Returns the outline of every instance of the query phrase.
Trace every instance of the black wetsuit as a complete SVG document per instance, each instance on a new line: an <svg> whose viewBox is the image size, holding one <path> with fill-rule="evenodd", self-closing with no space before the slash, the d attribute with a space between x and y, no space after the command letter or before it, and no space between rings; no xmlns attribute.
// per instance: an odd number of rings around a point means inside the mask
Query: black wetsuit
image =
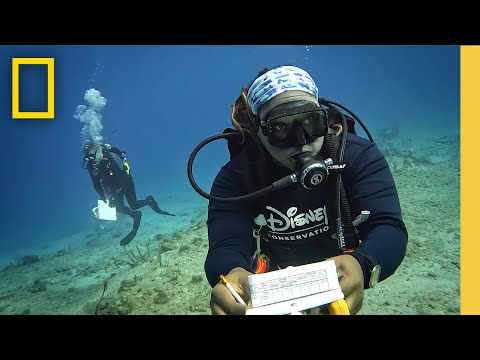
<svg viewBox="0 0 480 360"><path fill-rule="evenodd" d="M141 212L136 210L144 206L148 205L156 212L160 214L174 216L173 214L161 210L154 198L150 195L141 200L137 199L136 192L132 176L123 162L124 153L114 147L104 147L103 154L103 160L97 163L90 159L87 165L94 187L102 200L109 199L109 204L116 207L117 212L127 214L133 218L133 227L130 233L119 242L122 246L127 245L135 237L141 221ZM127 200L129 207L124 205L124 196Z"/></svg>
<svg viewBox="0 0 480 360"><path fill-rule="evenodd" d="M209 250L205 263L205 271L211 287L218 283L220 274L228 274L234 267L241 267L253 272L250 258L256 249L256 243L253 239L254 218L262 212L268 224L263 227L261 234L261 249L271 259L270 270L321 261L326 258L342 254L334 237L336 233L336 209L332 200L336 188L328 181L316 190L307 190L297 184L270 193L263 202L264 206L260 209L255 201L210 201L208 215ZM376 259L382 267L380 281L392 275L405 257L408 234L402 218L399 200L394 181L386 160L376 145L354 134L348 133L344 157L346 165L341 177L348 197L353 220L363 210L370 210L370 216L367 221L357 227L362 243L356 250L365 251ZM251 178L241 153L225 164L217 175L211 190L212 195L224 197L235 197L252 192L245 183ZM275 166L274 181L290 173L283 168ZM365 258L356 256L360 263L366 279L368 265Z"/></svg>

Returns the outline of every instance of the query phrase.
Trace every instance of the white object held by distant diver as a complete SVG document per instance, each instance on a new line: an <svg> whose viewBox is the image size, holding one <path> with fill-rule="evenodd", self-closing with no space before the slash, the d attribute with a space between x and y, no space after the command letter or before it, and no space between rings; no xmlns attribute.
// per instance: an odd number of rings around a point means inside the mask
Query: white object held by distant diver
<svg viewBox="0 0 480 360"><path fill-rule="evenodd" d="M96 217L101 220L105 220L116 221L117 219L116 208L114 207L110 207L109 205L109 201L108 199L106 203L102 200L98 200L98 206L92 209L93 212Z"/></svg>

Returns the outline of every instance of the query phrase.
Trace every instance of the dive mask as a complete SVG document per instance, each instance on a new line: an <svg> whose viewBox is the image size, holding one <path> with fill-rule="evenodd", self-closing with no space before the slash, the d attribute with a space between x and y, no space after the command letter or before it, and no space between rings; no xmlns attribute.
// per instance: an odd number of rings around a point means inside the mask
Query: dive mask
<svg viewBox="0 0 480 360"><path fill-rule="evenodd" d="M326 111L322 108L314 107L312 110L312 105L309 105L298 107L294 109L285 109L273 110L266 118L260 122L263 134L268 137L269 141L272 146L283 147L281 148L303 145L312 141L316 138L323 136L328 132L328 121Z"/></svg>

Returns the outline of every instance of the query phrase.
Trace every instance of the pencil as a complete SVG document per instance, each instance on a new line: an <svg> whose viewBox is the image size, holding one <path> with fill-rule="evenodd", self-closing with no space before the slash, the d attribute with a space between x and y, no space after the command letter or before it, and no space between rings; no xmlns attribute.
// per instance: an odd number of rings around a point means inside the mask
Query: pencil
<svg viewBox="0 0 480 360"><path fill-rule="evenodd" d="M246 306L246 304L244 301L237 292L231 285L227 280L224 275L220 275L220 278L227 288L231 293L237 301L237 302Z"/></svg>

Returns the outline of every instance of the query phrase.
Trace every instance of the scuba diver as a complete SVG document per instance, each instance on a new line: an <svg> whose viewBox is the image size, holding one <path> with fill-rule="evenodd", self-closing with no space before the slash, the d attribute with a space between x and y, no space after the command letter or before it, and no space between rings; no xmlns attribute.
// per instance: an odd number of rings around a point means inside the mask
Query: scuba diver
<svg viewBox="0 0 480 360"><path fill-rule="evenodd" d="M262 70L248 87L242 89L240 95L232 106L231 122L235 129L228 129L201 142L193 151L188 161L187 172L192 187L202 196L209 199L207 224L208 228L209 248L204 267L207 278L212 288L210 306L212 314L246 314L246 306L237 301L219 279L224 274L246 304L250 301L249 275L328 260L335 260L340 287L351 315L358 313L362 307L365 291L393 274L405 257L408 235L402 216L397 190L387 162L364 125L357 116L341 104L318 97L318 89L312 77L303 69L293 66L280 66L275 68ZM230 159L218 172L209 193L204 192L194 181L192 173L193 160L200 149L210 142L222 138L227 139ZM370 140L362 138L354 130L355 121L362 125ZM345 115L340 108L352 116Z"/></svg>
<svg viewBox="0 0 480 360"><path fill-rule="evenodd" d="M130 216L133 220L133 228L120 242L121 247L129 244L136 235L141 221L142 213L136 209L148 205L157 213L162 215L175 216L175 215L160 209L155 199L150 195L141 201L137 199L134 183L130 171L130 167L126 159L126 154L115 147L108 144L100 144L88 143L83 146L84 162L83 167L87 169L89 173L96 191L102 200L106 203L108 198L108 203L110 207L116 207L116 211ZM129 207L124 205L124 196L127 200Z"/></svg>

